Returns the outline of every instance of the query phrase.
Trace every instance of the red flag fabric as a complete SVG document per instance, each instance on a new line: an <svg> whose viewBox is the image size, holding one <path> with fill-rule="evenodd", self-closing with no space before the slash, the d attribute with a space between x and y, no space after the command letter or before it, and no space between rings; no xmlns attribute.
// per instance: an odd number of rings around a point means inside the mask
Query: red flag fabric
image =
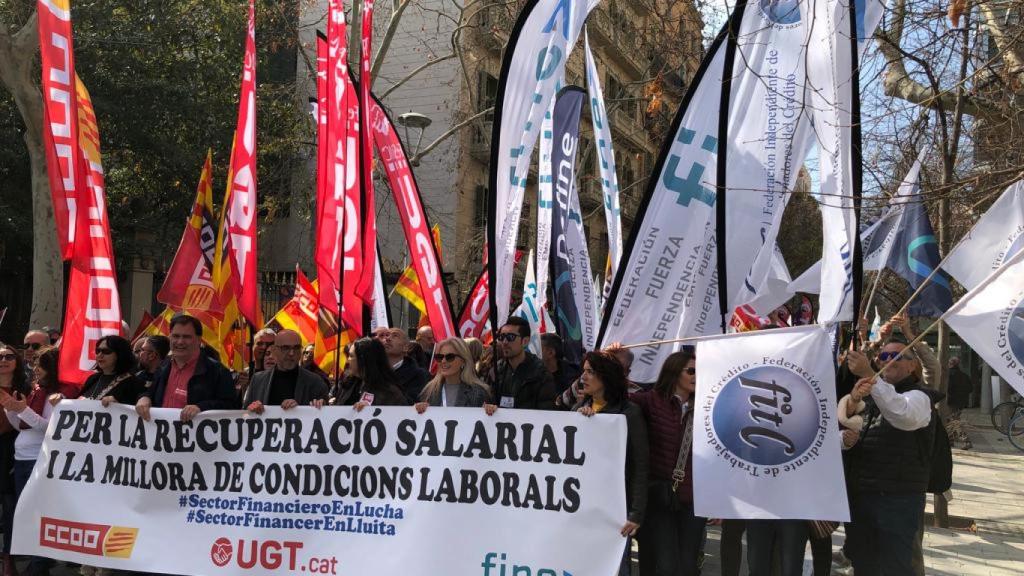
<svg viewBox="0 0 1024 576"><path fill-rule="evenodd" d="M61 382L80 388L93 372L95 362L94 350L97 340L106 335L120 335L122 317L105 200L105 187L99 142L99 133L91 100L84 85L76 76L79 145L76 149L87 172L86 187L79 196L75 238L71 262L71 269L59 362L59 378Z"/></svg>
<svg viewBox="0 0 1024 576"><path fill-rule="evenodd" d="M70 7L70 0L37 0L38 30L41 51L43 110L44 120L43 137L51 196L62 259L67 260L71 258L77 230L77 208L79 200L86 192L88 171L82 164L79 152L78 117L75 64Z"/></svg>
<svg viewBox="0 0 1024 576"><path fill-rule="evenodd" d="M226 207L227 247L233 262L231 280L238 296L238 307L241 314L254 326L261 324L257 287L257 197L256 86L255 15L254 0L249 0L249 10L244 63L242 75L238 116L230 174L231 189L230 200Z"/></svg>
<svg viewBox="0 0 1024 576"><path fill-rule="evenodd" d="M488 277L487 268L485 267L463 305L458 322L458 333L461 338L477 338L482 339L489 316Z"/></svg>
<svg viewBox="0 0 1024 576"><path fill-rule="evenodd" d="M294 296L274 317L267 325L277 331L284 329L296 331L300 336L303 345L314 343L316 339L318 318L317 289L308 279L300 268L296 267L296 282Z"/></svg>
<svg viewBox="0 0 1024 576"><path fill-rule="evenodd" d="M369 110L370 125L379 155L396 203L409 249L412 265L415 270L429 323L438 341L458 335L453 322L450 300L444 280L441 263L423 205L421 196L402 144L389 117L377 101L371 100Z"/></svg>
<svg viewBox="0 0 1024 576"><path fill-rule="evenodd" d="M326 120L325 165L322 171L322 185L318 190L316 263L319 286L319 306L337 316L339 311L339 300L344 312L340 315L345 324L362 334L363 301L355 294L363 266L359 227L360 201L358 153L358 98L348 73L345 39L346 30L342 0L330 0L327 47L318 47L318 51L326 51Z"/></svg>
<svg viewBox="0 0 1024 576"><path fill-rule="evenodd" d="M212 316L218 320L223 319L223 306L214 284L213 274L216 248L217 226L213 210L212 167L212 154L209 150L201 174L195 202L177 251L162 286L157 295L158 301L193 315L204 314Z"/></svg>
<svg viewBox="0 0 1024 576"><path fill-rule="evenodd" d="M154 318L148 310L144 310L141 319L130 340L133 344L139 337L143 336L146 330L153 322Z"/></svg>
<svg viewBox="0 0 1024 576"><path fill-rule="evenodd" d="M371 67L374 0L364 0L362 7L360 65L359 105L360 117L360 151L362 198L362 260L363 264L355 292L366 305L372 305L374 293L374 276L377 268L372 264L377 261L376 248L375 196L373 174L373 143L368 125L370 114L372 81Z"/></svg>

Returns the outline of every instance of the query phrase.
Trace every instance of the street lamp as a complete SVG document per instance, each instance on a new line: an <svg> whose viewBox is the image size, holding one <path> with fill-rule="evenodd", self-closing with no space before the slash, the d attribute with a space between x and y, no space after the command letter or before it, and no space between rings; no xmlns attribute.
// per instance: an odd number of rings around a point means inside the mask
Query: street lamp
<svg viewBox="0 0 1024 576"><path fill-rule="evenodd" d="M417 157L423 138L426 128L430 126L432 122L430 118L422 114L413 112L408 112L398 116L398 123L405 128L406 143L410 142L409 133L409 128L419 129L419 136L411 156L413 160L410 162L412 166L419 166L419 161Z"/></svg>

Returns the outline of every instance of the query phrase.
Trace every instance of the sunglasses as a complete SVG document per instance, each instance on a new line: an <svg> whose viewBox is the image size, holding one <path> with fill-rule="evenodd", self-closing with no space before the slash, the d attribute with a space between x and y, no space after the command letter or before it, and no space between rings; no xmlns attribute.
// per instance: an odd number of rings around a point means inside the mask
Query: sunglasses
<svg viewBox="0 0 1024 576"><path fill-rule="evenodd" d="M500 333L496 336L496 340L502 342L506 342L510 343L522 337L518 334L514 333Z"/></svg>
<svg viewBox="0 0 1024 576"><path fill-rule="evenodd" d="M17 360L17 356L15 354L11 353L8 353L4 354L0 354L0 361L15 361Z"/></svg>
<svg viewBox="0 0 1024 576"><path fill-rule="evenodd" d="M882 362L887 362L897 358L898 355L900 360L915 360L916 358L912 354L908 352L903 352L901 356L899 352L882 352L878 354L878 360Z"/></svg>
<svg viewBox="0 0 1024 576"><path fill-rule="evenodd" d="M41 349L44 345L40 343L30 343L25 345L26 348L30 348L37 351Z"/></svg>
<svg viewBox="0 0 1024 576"><path fill-rule="evenodd" d="M435 358L440 362L452 363L457 359L461 359L460 355L453 353L449 353L447 354L435 354Z"/></svg>
<svg viewBox="0 0 1024 576"><path fill-rule="evenodd" d="M96 348L95 350L95 354L98 355L106 355L113 354L112 350L108 348Z"/></svg>
<svg viewBox="0 0 1024 576"><path fill-rule="evenodd" d="M685 369L685 373L690 376L694 376L696 374L696 370L695 367L689 367Z"/></svg>

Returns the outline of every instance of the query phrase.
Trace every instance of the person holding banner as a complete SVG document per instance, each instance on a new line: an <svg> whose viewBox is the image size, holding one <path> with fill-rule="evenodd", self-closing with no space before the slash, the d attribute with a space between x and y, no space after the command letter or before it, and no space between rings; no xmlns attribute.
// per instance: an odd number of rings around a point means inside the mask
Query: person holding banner
<svg viewBox="0 0 1024 576"><path fill-rule="evenodd" d="M398 381L388 361L385 349L381 342L367 337L363 337L350 344L346 349L346 373L350 375L335 400L335 405L353 405L358 412L368 406L409 406L408 401L404 393L399 387Z"/></svg>
<svg viewBox="0 0 1024 576"><path fill-rule="evenodd" d="M267 352L275 359L275 367L256 374L246 391L242 404L251 412L262 415L265 405L278 406L286 410L299 406L313 406L319 408L326 402L328 391L327 384L320 377L298 365L302 346L300 334L292 330L282 330L275 335L274 346Z"/></svg>
<svg viewBox="0 0 1024 576"><path fill-rule="evenodd" d="M83 387L82 399L102 400L104 407L113 402L134 405L145 388L145 383L133 375L136 366L130 343L120 336L110 335L100 339L95 345L96 373L89 376Z"/></svg>
<svg viewBox="0 0 1024 576"><path fill-rule="evenodd" d="M582 373L580 379L583 397L573 409L588 417L598 414L620 414L625 416L627 424L627 444L625 478L626 483L627 517L620 532L627 540L619 576L630 575L630 539L635 536L643 521L648 499L649 450L647 426L641 408L629 400L627 384L624 368L612 353L605 351L592 351L585 354Z"/></svg>
<svg viewBox="0 0 1024 576"><path fill-rule="evenodd" d="M880 378L876 378L858 361L851 361L851 369L858 374L866 374L849 395L840 400L840 406L846 409L840 421L859 422L860 433L843 439L850 451L848 479L851 490L851 523L847 525L848 551L856 574L906 575L923 574L921 563L924 511L931 470L931 460L936 424L933 405L942 399L942 393L925 388L917 374L920 370L917 356L905 343L890 340L882 348L876 360L883 365Z"/></svg>
<svg viewBox="0 0 1024 576"><path fill-rule="evenodd" d="M58 374L59 350L51 347L42 349L37 356L34 368L34 386L27 398L19 391L15 390L13 394L0 393L0 403L4 407L8 422L19 431L14 446L14 476L15 504L28 482L40 453L45 434L54 406L66 397L73 398L78 396L77 389L59 383ZM30 574L46 573L52 564L52 560L39 557L32 557L29 562L28 570ZM5 534L5 540L10 538L14 531Z"/></svg>
<svg viewBox="0 0 1024 576"><path fill-rule="evenodd" d="M640 544L639 563L641 576L695 576L699 574L698 561L707 518L694 515L693 498L693 461L691 453L693 438L693 411L690 401L695 392L696 378L695 356L692 350L673 352L666 360L652 389L632 394L629 398L641 408L646 422L650 453L650 474L645 521L638 534Z"/></svg>
<svg viewBox="0 0 1024 576"><path fill-rule="evenodd" d="M495 337L501 358L498 362L496 380L493 391L494 399L500 408L536 409L547 410L554 408L555 393L554 382L551 375L539 358L527 350L531 337L530 323L526 319L516 316L511 316Z"/></svg>
<svg viewBox="0 0 1024 576"><path fill-rule="evenodd" d="M448 338L435 345L434 359L438 362L438 371L432 380L426 385L421 394L420 401L415 404L416 411L421 414L430 406L461 407L482 407L488 402L490 395L490 388L477 377L469 348L460 338Z"/></svg>
<svg viewBox="0 0 1024 576"><path fill-rule="evenodd" d="M14 469L15 441L18 435L17 429L4 417L0 422L0 495L2 507L2 523L4 536L3 557L3 575L14 574L14 564L10 555L15 505L15 486L13 473ZM0 343L0 397L9 397L17 393L24 395L29 393L29 381L25 373L23 356L12 346Z"/></svg>
<svg viewBox="0 0 1024 576"><path fill-rule="evenodd" d="M179 313L170 320L171 361L164 364L156 373L153 385L145 391L136 404L136 410L140 417L148 421L151 407L181 409L181 421L188 422L202 411L221 409L238 409L239 401L230 373L225 367L200 353L202 325L197 318Z"/></svg>

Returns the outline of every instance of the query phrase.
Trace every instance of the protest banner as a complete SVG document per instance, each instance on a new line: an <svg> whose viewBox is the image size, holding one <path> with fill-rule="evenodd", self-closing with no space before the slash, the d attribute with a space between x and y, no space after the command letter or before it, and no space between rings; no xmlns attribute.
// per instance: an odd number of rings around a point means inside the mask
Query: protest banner
<svg viewBox="0 0 1024 576"><path fill-rule="evenodd" d="M626 421L619 416L503 410L490 417L481 409L433 408L421 415L411 408L368 408L358 413L349 407L268 409L262 416L228 411L201 413L193 422L181 423L178 410L155 409L146 423L128 406L105 408L93 401L66 401L55 408L34 473L18 504L14 545L16 554L43 555L86 565L149 572L216 575L290 573L353 574L436 574L531 575L610 574L618 570L626 540L618 533L626 518L624 467L626 444Z"/></svg>
<svg viewBox="0 0 1024 576"><path fill-rule="evenodd" d="M839 430L837 423L833 357L828 333L819 325L709 338L697 344L697 356L702 360L697 376L693 455L695 515L712 518L850 520L841 457Z"/></svg>

